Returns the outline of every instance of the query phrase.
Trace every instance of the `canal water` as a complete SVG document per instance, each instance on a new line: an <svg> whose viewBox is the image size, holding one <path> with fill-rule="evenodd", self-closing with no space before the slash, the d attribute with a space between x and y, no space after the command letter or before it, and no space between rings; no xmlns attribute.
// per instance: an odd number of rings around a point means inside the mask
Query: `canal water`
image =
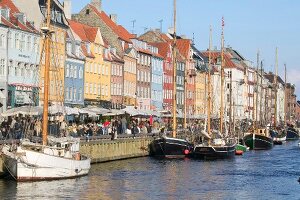
<svg viewBox="0 0 300 200"><path fill-rule="evenodd" d="M188 200L211 199L300 199L300 187L298 180L300 173L300 148L297 146L298 142L288 142L280 146L274 146L273 150L263 151L251 151L247 152L242 156L236 157L231 160L208 161L182 160L159 160L148 157L125 160L98 164L93 165L89 175L82 178L57 181L24 183L17 183L11 180L0 180L0 199L101 199L122 200L165 199L169 200L188 199Z"/></svg>

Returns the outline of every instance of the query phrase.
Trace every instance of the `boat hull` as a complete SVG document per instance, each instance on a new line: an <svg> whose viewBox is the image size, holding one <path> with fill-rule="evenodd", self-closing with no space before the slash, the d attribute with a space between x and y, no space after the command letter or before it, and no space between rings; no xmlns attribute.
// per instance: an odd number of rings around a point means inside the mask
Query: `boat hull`
<svg viewBox="0 0 300 200"><path fill-rule="evenodd" d="M235 146L237 145L233 144L235 145L225 146L205 146L199 145L195 146L194 150L192 154L193 158L200 159L222 159L233 158L235 155Z"/></svg>
<svg viewBox="0 0 300 200"><path fill-rule="evenodd" d="M299 139L299 135L298 131L294 130L296 129L290 129L290 127L287 131L286 140L298 140Z"/></svg>
<svg viewBox="0 0 300 200"><path fill-rule="evenodd" d="M186 157L190 153L192 149L192 145L187 141L182 139L173 138L165 137L161 137L159 138L154 140L150 145L150 155L155 157L168 158L182 158Z"/></svg>
<svg viewBox="0 0 300 200"><path fill-rule="evenodd" d="M235 148L237 150L242 150L240 151L246 152L247 151L247 147L243 145L239 144L237 144Z"/></svg>
<svg viewBox="0 0 300 200"><path fill-rule="evenodd" d="M74 178L82 176L87 175L90 169L90 159L86 159L78 160L61 157L54 156L45 154L40 152L36 152L31 150L24 150L18 154L14 154L8 151L4 150L2 154L4 164L6 168L13 178L19 181L49 180L58 179Z"/></svg>
<svg viewBox="0 0 300 200"><path fill-rule="evenodd" d="M249 134L244 137L244 141L247 147L248 146L250 149L255 150L264 150L271 149L273 146L273 139L271 137L263 136L265 135L253 134Z"/></svg>

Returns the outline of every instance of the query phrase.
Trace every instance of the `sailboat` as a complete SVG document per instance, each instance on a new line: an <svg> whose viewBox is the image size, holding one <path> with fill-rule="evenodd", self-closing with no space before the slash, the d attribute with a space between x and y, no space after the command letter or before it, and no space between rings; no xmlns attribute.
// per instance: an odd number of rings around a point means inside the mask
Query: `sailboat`
<svg viewBox="0 0 300 200"><path fill-rule="evenodd" d="M166 158L183 158L187 156L192 152L193 146L191 143L184 139L176 138L177 121L176 116L176 89L177 91L176 82L176 74L177 66L176 68L177 63L176 54L176 0L173 1L174 7L174 25L173 46L172 50L173 60L173 107L172 105L173 113L172 111L173 118L172 137L168 137L164 135L154 140L150 145L150 155L157 157Z"/></svg>
<svg viewBox="0 0 300 200"><path fill-rule="evenodd" d="M274 144L279 145L283 144L281 143L285 141L286 141L286 134L285 130L281 130L278 126L277 128L277 101L278 83L278 79L277 75L278 67L277 48L276 51L276 55L275 72L274 80L275 94L275 104L274 121L274 125L273 129L270 130L270 134L273 139Z"/></svg>
<svg viewBox="0 0 300 200"><path fill-rule="evenodd" d="M258 128L257 123L257 118L254 114L254 110L253 112L254 126L252 131L254 132L250 133L246 133L243 139L246 146L253 150L264 150L271 149L273 146L273 141L272 137L270 137L269 129L267 128L262 127ZM259 51L257 54L257 72L258 74L259 56ZM258 75L257 73L256 91L258 91ZM255 104L256 116L257 116L257 110L258 103ZM258 95L256 95L256 100L258 99ZM261 69L261 76L263 75ZM253 99L253 106L254 104L254 97Z"/></svg>
<svg viewBox="0 0 300 200"><path fill-rule="evenodd" d="M80 139L68 138L69 137L61 138L56 138L48 136L48 114L49 92L49 77L50 61L51 59L50 54L51 36L53 33L50 28L51 20L50 21L51 13L51 0L47 0L47 5L46 26L41 28L45 42L45 62L44 95L43 118L43 133L42 137L43 141L42 144L33 143L27 140L23 140L19 146L9 146L7 145L2 148L2 157L6 168L15 180L20 181L48 180L57 179L72 178L87 175L90 169L90 165L91 159L79 153L79 145Z"/></svg>
<svg viewBox="0 0 300 200"><path fill-rule="evenodd" d="M211 131L210 123L211 113L211 70L211 45L212 31L210 27L210 39L209 46L208 81L208 89L207 108L208 106L207 113L207 134L203 131L202 135L205 135L209 141L197 144L194 146L194 150L192 154L193 158L200 159L219 159L230 158L234 157L235 153L235 149L236 143L234 140L226 140L222 137L216 138L212 138L212 132L213 132L217 135L221 136L223 131L222 132L223 126L223 110L222 106L223 102L223 97L222 92L223 94L224 80L223 82L224 74L224 67L223 69L224 61L224 38L223 29L222 31L221 64L221 101L220 116L221 120L220 125L220 131L215 131ZM222 23L222 30L224 27L224 23Z"/></svg>

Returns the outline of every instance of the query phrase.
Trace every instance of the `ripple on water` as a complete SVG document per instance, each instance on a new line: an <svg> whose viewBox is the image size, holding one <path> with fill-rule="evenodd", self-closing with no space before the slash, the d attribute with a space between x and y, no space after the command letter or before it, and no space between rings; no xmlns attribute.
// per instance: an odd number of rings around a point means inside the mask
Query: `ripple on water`
<svg viewBox="0 0 300 200"><path fill-rule="evenodd" d="M172 200L183 199L195 200L202 199L299 199L300 184L297 181L300 175L300 161L299 156L300 150L297 146L297 142L288 142L281 146L275 146L272 150L264 151L251 151L247 152L243 155L231 160L205 161L192 160L188 159L184 160L159 160L147 157L117 161L92 165L89 176L73 179L57 181L26 183L17 183L13 181L5 180L0 180L0 199L109 199L134 199L168 199Z"/></svg>

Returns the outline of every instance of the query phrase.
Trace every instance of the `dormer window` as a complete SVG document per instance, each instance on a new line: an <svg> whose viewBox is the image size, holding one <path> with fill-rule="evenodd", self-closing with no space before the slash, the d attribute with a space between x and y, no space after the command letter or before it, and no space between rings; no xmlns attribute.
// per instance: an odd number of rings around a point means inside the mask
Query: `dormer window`
<svg viewBox="0 0 300 200"><path fill-rule="evenodd" d="M92 53L91 52L90 45L91 44L87 43L86 46L88 54Z"/></svg>
<svg viewBox="0 0 300 200"><path fill-rule="evenodd" d="M10 9L8 8L2 8L1 11L1 15L6 19L9 21L10 11Z"/></svg>
<svg viewBox="0 0 300 200"><path fill-rule="evenodd" d="M86 15L89 15L90 14L90 10L88 8L86 11Z"/></svg>
<svg viewBox="0 0 300 200"><path fill-rule="evenodd" d="M69 41L67 44L67 53L70 54L71 54L71 43Z"/></svg>

